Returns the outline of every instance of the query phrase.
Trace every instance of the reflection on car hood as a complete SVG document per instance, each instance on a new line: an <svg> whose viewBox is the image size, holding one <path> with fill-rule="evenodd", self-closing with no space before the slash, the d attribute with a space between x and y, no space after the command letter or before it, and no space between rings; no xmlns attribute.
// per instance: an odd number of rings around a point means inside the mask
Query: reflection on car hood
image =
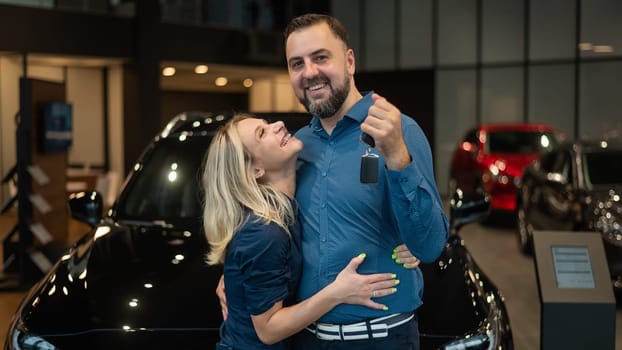
<svg viewBox="0 0 622 350"><path fill-rule="evenodd" d="M100 329L113 330L134 330L176 328L219 328L221 311L215 298L206 296L213 295L220 273L218 269L207 266L204 261L206 245L201 233L154 226L123 226L112 224L99 227L81 241L71 252L62 259L39 285L36 292L28 299L22 313L22 320L29 330L38 334L50 334L92 331ZM196 298L205 294L204 300Z"/></svg>

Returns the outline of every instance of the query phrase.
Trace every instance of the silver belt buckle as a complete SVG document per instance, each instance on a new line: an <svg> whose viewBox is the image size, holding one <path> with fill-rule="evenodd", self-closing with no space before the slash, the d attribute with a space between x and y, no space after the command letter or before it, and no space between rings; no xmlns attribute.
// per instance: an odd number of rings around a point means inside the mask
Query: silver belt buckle
<svg viewBox="0 0 622 350"><path fill-rule="evenodd" d="M371 336L373 338L380 338L387 337L388 335L388 327L386 323L382 323L378 324L371 324L372 333Z"/></svg>

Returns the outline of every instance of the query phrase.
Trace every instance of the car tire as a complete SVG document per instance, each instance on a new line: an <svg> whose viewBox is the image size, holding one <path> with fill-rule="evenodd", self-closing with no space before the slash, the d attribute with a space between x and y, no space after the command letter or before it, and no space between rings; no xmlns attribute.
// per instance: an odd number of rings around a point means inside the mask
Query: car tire
<svg viewBox="0 0 622 350"><path fill-rule="evenodd" d="M533 255L533 227L531 223L529 223L526 212L522 204L520 202L516 211L516 224L517 236L520 250L522 254L529 255Z"/></svg>

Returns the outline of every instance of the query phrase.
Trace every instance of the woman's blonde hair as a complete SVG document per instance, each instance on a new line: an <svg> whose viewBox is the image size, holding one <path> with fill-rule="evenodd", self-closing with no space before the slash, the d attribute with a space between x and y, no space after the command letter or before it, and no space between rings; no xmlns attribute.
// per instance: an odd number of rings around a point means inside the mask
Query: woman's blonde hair
<svg viewBox="0 0 622 350"><path fill-rule="evenodd" d="M275 189L269 184L258 182L254 175L253 160L250 153L244 147L237 130L237 125L240 121L254 116L246 114L238 114L220 128L212 140L207 153L202 178L202 183L205 193L203 220L205 234L211 249L207 256L207 263L211 265L224 263L226 249L235 232L245 223L251 213L257 215L266 224L272 221L280 226L289 233L288 225L294 222L295 216L289 198L283 193Z"/></svg>

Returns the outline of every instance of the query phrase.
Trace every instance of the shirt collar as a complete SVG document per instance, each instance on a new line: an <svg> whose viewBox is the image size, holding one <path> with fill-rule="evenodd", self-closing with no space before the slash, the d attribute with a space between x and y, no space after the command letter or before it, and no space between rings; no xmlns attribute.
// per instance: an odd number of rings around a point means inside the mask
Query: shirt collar
<svg viewBox="0 0 622 350"><path fill-rule="evenodd" d="M346 111L345 117L351 118L361 124L367 116L369 107L374 103L372 97L373 91L369 92L364 92L363 98L356 103L347 113Z"/></svg>

